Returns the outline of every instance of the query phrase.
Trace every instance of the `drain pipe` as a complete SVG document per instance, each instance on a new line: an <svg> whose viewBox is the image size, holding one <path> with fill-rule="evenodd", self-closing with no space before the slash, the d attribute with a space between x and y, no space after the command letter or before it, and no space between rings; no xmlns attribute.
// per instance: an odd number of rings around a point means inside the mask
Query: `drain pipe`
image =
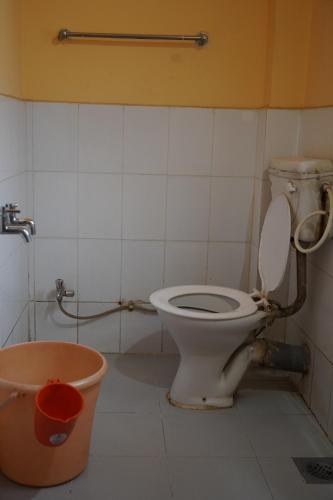
<svg viewBox="0 0 333 500"><path fill-rule="evenodd" d="M308 373L310 365L310 351L307 345L294 345L275 341L271 341L263 338L256 340L250 344L252 348L251 355L253 361L261 366L273 369L285 370L291 372ZM278 318L285 318L294 315L301 309L305 302L307 294L307 263L306 254L296 249L297 285L297 295L293 303L287 306L283 307L276 301L270 301L273 307L272 313L272 321ZM263 330L262 328L253 334L256 338Z"/></svg>
<svg viewBox="0 0 333 500"><path fill-rule="evenodd" d="M305 253L303 253L296 249L296 257L297 279L297 295L293 303L288 306L283 307L276 301L270 301L275 306L273 314L274 314L275 318L283 318L288 317L297 313L303 306L305 302L307 294L307 258Z"/></svg>
<svg viewBox="0 0 333 500"><path fill-rule="evenodd" d="M310 367L310 351L307 345L294 345L276 341L270 341L266 339L256 339L251 345L252 349L251 354L252 361L263 367L304 374L308 372Z"/></svg>
<svg viewBox="0 0 333 500"><path fill-rule="evenodd" d="M302 346L292 345L280 342L272 341L262 338L246 343L239 347L232 355L221 373L221 383L228 395L232 395L238 386L240 381L250 364L254 363L262 367L300 373L307 373L310 366L310 352L307 346Z"/></svg>

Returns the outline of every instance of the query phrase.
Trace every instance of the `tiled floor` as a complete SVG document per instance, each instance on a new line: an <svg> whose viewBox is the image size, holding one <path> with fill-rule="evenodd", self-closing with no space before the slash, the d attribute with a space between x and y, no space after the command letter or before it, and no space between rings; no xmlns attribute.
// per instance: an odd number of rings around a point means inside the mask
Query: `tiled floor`
<svg viewBox="0 0 333 500"><path fill-rule="evenodd" d="M234 408L219 411L196 412L174 408L167 403L165 395L177 367L177 357L170 355L108 355L110 368L103 385L98 405L89 466L80 477L62 486L44 489L25 488L14 484L0 477L0 500L11 500L200 500L333 500L333 485L306 485L291 460L290 456L333 456L333 448L299 397L285 390L259 389L241 388Z"/></svg>

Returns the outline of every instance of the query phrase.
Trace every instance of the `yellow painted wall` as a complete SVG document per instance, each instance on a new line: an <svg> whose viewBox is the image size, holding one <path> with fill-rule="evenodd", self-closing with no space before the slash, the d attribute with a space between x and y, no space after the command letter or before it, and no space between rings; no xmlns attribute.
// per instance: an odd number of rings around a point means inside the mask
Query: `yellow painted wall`
<svg viewBox="0 0 333 500"><path fill-rule="evenodd" d="M313 6L311 39L309 59L309 68L307 82L307 88L305 102L305 107L328 106L333 106L333 0L313 0Z"/></svg>
<svg viewBox="0 0 333 500"><path fill-rule="evenodd" d="M0 93L35 100L79 102L129 103L133 104L229 107L295 107L333 105L333 28L333 0L205 0L140 0L31 0L0 0ZM209 45L201 49L191 44L173 43L79 41L63 43L56 42L56 35L61 26L75 30L172 33L195 33L200 30L208 31L210 38Z"/></svg>
<svg viewBox="0 0 333 500"><path fill-rule="evenodd" d="M268 107L282 107L292 108L303 107L305 102L306 82L308 71L308 57L310 44L311 24L312 0L276 0L273 13L272 34L271 71L269 86L269 94L267 100Z"/></svg>
<svg viewBox="0 0 333 500"><path fill-rule="evenodd" d="M20 0L0 0L0 94L13 96L17 97L21 96L20 61Z"/></svg>
<svg viewBox="0 0 333 500"><path fill-rule="evenodd" d="M134 104L251 107L262 107L265 85L265 69L267 54L266 42L270 0L159 0L96 0L92 1L72 0L25 0L23 15L24 44L23 49L24 96L30 99L64 101L130 103ZM60 43L54 41L58 30L65 27L73 30L157 33L195 33L201 30L207 31L211 39L205 48L196 48L193 44L175 43L101 42L83 41Z"/></svg>

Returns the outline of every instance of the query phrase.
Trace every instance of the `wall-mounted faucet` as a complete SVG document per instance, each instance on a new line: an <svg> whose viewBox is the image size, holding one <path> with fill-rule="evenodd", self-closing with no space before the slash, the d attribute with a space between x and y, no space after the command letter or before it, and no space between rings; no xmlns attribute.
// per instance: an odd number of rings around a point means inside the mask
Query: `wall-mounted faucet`
<svg viewBox="0 0 333 500"><path fill-rule="evenodd" d="M1 207L0 233L7 234L21 234L25 238L26 242L31 242L31 236L36 234L36 228L35 223L33 219L29 217L19 217L16 215L20 213L17 203L11 203Z"/></svg>

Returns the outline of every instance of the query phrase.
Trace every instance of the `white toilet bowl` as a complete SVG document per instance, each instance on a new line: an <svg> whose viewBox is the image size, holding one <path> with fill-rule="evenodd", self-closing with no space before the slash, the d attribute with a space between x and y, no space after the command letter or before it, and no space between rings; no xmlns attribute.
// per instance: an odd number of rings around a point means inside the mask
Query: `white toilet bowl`
<svg viewBox="0 0 333 500"><path fill-rule="evenodd" d="M203 285L177 286L156 291L150 297L151 304L158 310L160 317L177 344L181 358L179 368L169 393L169 399L175 405L199 409L213 407L232 407L234 393L251 360L251 347L243 345L250 332L264 325L268 315L267 300L268 294L279 286L283 278L289 254L291 217L288 201L284 195L279 195L271 204L267 212L262 232L259 253L259 272L262 283L261 291L250 294L235 289Z"/></svg>

